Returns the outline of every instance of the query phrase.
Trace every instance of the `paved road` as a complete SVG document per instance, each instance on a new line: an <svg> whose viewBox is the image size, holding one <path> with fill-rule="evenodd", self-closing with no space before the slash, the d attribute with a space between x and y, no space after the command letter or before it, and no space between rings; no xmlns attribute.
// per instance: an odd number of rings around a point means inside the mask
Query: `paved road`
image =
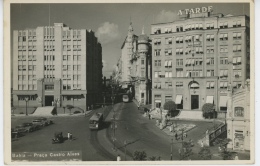
<svg viewBox="0 0 260 166"><path fill-rule="evenodd" d="M169 160L171 152L170 148L170 144L171 138L164 133L155 126L155 122L143 117L141 111L137 110L135 104L131 102L132 103L121 103L118 105L116 117L118 118L117 125L116 135L117 141L117 147L121 147L121 150L124 151L123 144L124 146L124 140L128 142L127 150L130 157L135 150L142 151L142 150L146 151L148 157L155 156L157 157L160 156L162 160ZM175 141L173 145L174 148L173 153L173 159L178 161L179 157L177 148L181 147L181 143ZM111 137L111 132L109 132L109 133Z"/></svg>
<svg viewBox="0 0 260 166"><path fill-rule="evenodd" d="M38 131L33 132L28 134L16 141L12 141L11 148L13 152L39 152L62 151L73 151L82 150L82 161L106 161L110 160L110 161L115 159L114 155L111 154L99 144L101 140L102 142L102 138L97 140L97 131L93 131L89 130L89 119L93 113L102 110L95 110L90 114L86 117L82 116L72 116L56 117L52 117L55 124L45 127ZM51 140L53 137L55 131L62 131L64 136L66 137L67 132L71 132L75 140L71 141L66 140L63 144L52 144ZM30 122L35 117L16 117L12 118L12 126L18 125L23 122ZM107 115L110 109L106 109L103 113Z"/></svg>

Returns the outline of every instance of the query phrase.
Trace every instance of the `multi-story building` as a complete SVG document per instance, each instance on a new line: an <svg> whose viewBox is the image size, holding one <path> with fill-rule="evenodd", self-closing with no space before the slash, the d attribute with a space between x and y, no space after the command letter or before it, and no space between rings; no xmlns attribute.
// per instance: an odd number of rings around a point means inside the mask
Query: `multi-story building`
<svg viewBox="0 0 260 166"><path fill-rule="evenodd" d="M37 27L36 29L16 30L13 33L13 102L15 107L22 107L26 105L25 98L29 97L29 107L46 106L50 106L55 103L59 107L63 107L69 104L85 109L88 105L92 105L99 100L101 87L102 87L102 49L101 45L97 40L93 31L84 29L72 29L61 23L54 23L54 26Z"/></svg>
<svg viewBox="0 0 260 166"><path fill-rule="evenodd" d="M118 66L120 77L120 83L124 89L129 88L130 92L134 95L134 98L142 104L146 104L151 102L151 49L150 40L144 32L143 28L142 33L139 37L133 33L133 28L131 23L128 29L128 34L126 38L121 47L122 53L117 66Z"/></svg>
<svg viewBox="0 0 260 166"><path fill-rule="evenodd" d="M239 88L245 84L245 80L250 77L250 44L249 17L244 15L238 16L218 14L213 15L210 11L205 13L191 14L169 23L164 23L154 24L151 26L152 50L153 62L152 71L154 76L152 82L153 87L152 92L152 103L153 107L161 107L166 101L171 100L175 101L179 110L181 110L181 114L189 115L192 118L202 118L201 108L206 103L213 103L220 116L224 116L227 109L227 90L231 86L235 89Z"/></svg>
<svg viewBox="0 0 260 166"><path fill-rule="evenodd" d="M250 150L250 137L252 134L250 128L250 81L248 80L247 79L245 87L239 89L232 94L232 90L228 96L228 102L227 123L227 137L232 141L228 144L228 148L230 148L234 150Z"/></svg>

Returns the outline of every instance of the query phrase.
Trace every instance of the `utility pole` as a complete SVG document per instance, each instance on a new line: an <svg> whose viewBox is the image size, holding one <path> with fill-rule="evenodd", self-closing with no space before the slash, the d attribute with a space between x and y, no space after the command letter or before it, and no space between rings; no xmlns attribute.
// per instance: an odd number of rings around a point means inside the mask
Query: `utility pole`
<svg viewBox="0 0 260 166"><path fill-rule="evenodd" d="M172 161L173 153L172 155L173 151L173 138L171 138L171 159Z"/></svg>

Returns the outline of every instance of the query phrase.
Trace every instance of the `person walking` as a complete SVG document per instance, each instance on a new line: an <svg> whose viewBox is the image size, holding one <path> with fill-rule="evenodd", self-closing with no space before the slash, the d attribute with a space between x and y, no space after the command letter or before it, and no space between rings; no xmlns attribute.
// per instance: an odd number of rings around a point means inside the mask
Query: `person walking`
<svg viewBox="0 0 260 166"><path fill-rule="evenodd" d="M176 131L175 135L175 139L178 140L178 135Z"/></svg>
<svg viewBox="0 0 260 166"><path fill-rule="evenodd" d="M119 154L118 153L117 160L117 161L121 161L121 158Z"/></svg>
<svg viewBox="0 0 260 166"><path fill-rule="evenodd" d="M72 133L70 133L70 141L72 141Z"/></svg>
<svg viewBox="0 0 260 166"><path fill-rule="evenodd" d="M70 140L70 132L68 132L67 135L68 140Z"/></svg>

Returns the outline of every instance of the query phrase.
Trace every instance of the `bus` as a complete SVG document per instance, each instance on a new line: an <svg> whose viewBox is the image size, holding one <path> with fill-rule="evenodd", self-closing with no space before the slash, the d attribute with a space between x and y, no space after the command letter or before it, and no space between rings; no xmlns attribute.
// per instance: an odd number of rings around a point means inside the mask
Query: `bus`
<svg viewBox="0 0 260 166"><path fill-rule="evenodd" d="M129 102L131 101L131 94L123 94L122 97L123 102L126 102L124 103Z"/></svg>
<svg viewBox="0 0 260 166"><path fill-rule="evenodd" d="M95 130L97 130L101 128L103 121L103 114L101 113L97 113L93 114L93 115L89 120L89 128Z"/></svg>

